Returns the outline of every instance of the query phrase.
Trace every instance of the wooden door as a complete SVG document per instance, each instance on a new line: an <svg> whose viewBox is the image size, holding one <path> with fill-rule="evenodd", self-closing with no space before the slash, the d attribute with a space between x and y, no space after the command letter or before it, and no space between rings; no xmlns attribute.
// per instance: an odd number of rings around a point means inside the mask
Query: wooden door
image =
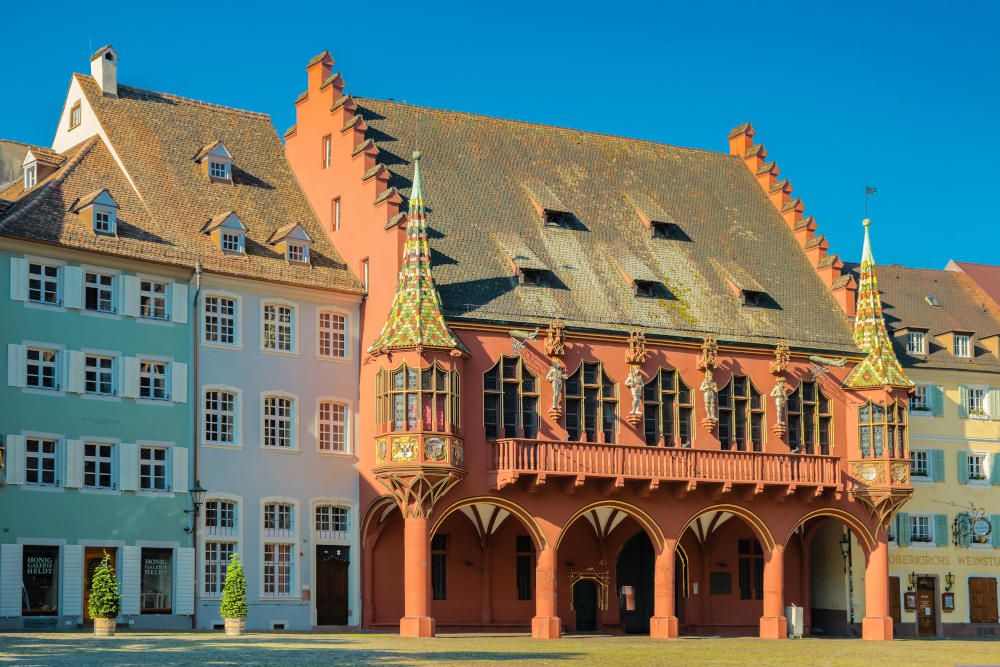
<svg viewBox="0 0 1000 667"><path fill-rule="evenodd" d="M576 632L588 632L595 631L597 627L597 587L594 581L588 579L584 579L577 582L573 589L573 605L576 615Z"/></svg>
<svg viewBox="0 0 1000 667"><path fill-rule="evenodd" d="M341 546L317 545L316 550L316 597L317 625L346 625L349 620L348 589L349 561L349 547Z"/></svg>
<svg viewBox="0 0 1000 667"><path fill-rule="evenodd" d="M935 581L930 577L919 577L917 587L917 610L918 636L923 637L933 637L937 635L937 599Z"/></svg>
<svg viewBox="0 0 1000 667"><path fill-rule="evenodd" d="M901 622L900 584L900 577L889 577L889 584L890 608L890 614L895 624Z"/></svg>
<svg viewBox="0 0 1000 667"><path fill-rule="evenodd" d="M970 610L970 623L998 623L997 579L990 577L969 577Z"/></svg>
<svg viewBox="0 0 1000 667"><path fill-rule="evenodd" d="M85 569L83 599L83 617L85 623L91 623L93 619L90 614L89 605L90 594L94 573L96 569L103 559L105 553L109 554L112 567L114 569L116 565L116 549L112 547L86 547L84 554L84 567Z"/></svg>

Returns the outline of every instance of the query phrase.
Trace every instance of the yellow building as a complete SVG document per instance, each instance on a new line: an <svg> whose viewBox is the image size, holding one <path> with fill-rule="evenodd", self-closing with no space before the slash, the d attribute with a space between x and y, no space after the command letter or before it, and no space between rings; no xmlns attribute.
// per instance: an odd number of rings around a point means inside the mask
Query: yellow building
<svg viewBox="0 0 1000 667"><path fill-rule="evenodd" d="M1000 636L997 583L1000 578L1000 335L1000 310L962 272L880 266L877 271L886 322L894 336L897 354L917 388L910 398L909 438L914 495L896 516L890 536L890 590L897 637ZM851 567L856 590L861 590L862 566ZM864 617L863 600L858 600L854 618Z"/></svg>

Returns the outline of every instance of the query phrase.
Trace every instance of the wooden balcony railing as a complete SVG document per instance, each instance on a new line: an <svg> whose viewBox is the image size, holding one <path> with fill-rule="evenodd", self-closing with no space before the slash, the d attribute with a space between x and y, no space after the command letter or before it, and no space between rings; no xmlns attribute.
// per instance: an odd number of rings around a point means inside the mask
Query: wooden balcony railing
<svg viewBox="0 0 1000 667"><path fill-rule="evenodd" d="M493 469L497 475L497 489L512 483L523 475L592 478L611 478L617 480L712 482L731 484L775 485L813 487L838 487L841 483L840 458L832 456L690 449L516 439L499 440L493 444Z"/></svg>

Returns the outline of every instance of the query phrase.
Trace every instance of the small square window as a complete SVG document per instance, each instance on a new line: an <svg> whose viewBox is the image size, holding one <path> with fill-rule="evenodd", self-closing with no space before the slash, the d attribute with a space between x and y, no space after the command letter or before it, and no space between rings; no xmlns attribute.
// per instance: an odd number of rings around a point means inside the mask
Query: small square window
<svg viewBox="0 0 1000 667"><path fill-rule="evenodd" d="M561 227L565 227L569 226L573 218L572 213L564 211L549 209L544 209L544 222L546 226Z"/></svg>
<svg viewBox="0 0 1000 667"><path fill-rule="evenodd" d="M966 393L966 410L969 416L975 419L983 419L987 418L986 401L987 392L984 388L978 387L968 387Z"/></svg>
<svg viewBox="0 0 1000 667"><path fill-rule="evenodd" d="M659 296L659 284L653 281L635 280L634 285L635 296L642 298L655 298Z"/></svg>
<svg viewBox="0 0 1000 667"><path fill-rule="evenodd" d="M925 412L930 410L928 398L929 387L926 385L917 385L914 391L909 398L909 406L911 411L918 412Z"/></svg>
<svg viewBox="0 0 1000 667"><path fill-rule="evenodd" d="M966 357L971 357L971 338L969 335L955 334L953 341L953 353L955 356Z"/></svg>
<svg viewBox="0 0 1000 667"><path fill-rule="evenodd" d="M110 211L106 209L94 209L94 228L95 232L103 234L114 234L114 214Z"/></svg>
<svg viewBox="0 0 1000 667"><path fill-rule="evenodd" d="M114 275L94 272L85 272L85 299L84 306L86 310L110 314L115 312L114 301Z"/></svg>
<svg viewBox="0 0 1000 667"><path fill-rule="evenodd" d="M49 305L61 305L59 290L60 266L31 262L28 269L28 298L31 302Z"/></svg>
<svg viewBox="0 0 1000 667"><path fill-rule="evenodd" d="M933 538L931 533L930 516L910 516L911 528L911 542L926 543L933 543Z"/></svg>
<svg viewBox="0 0 1000 667"><path fill-rule="evenodd" d="M987 458L986 454L972 453L968 455L968 477L969 481L983 481L987 479Z"/></svg>
<svg viewBox="0 0 1000 667"><path fill-rule="evenodd" d="M242 240L240 234L228 232L222 232L220 241L222 251L229 253L242 253Z"/></svg>
<svg viewBox="0 0 1000 667"><path fill-rule="evenodd" d="M767 305L768 299L767 293L762 291L744 289L740 291L741 305L752 307L761 307Z"/></svg>
<svg viewBox="0 0 1000 667"><path fill-rule="evenodd" d="M680 229L675 223L671 223L658 221L651 221L650 226L652 238L664 240L675 239L680 238Z"/></svg>
<svg viewBox="0 0 1000 667"><path fill-rule="evenodd" d="M308 250L306 245L289 243L287 246L287 258L289 262L304 263L308 263Z"/></svg>
<svg viewBox="0 0 1000 667"><path fill-rule="evenodd" d="M925 332L913 331L907 334L906 347L908 355L921 355L926 354L925 341Z"/></svg>
<svg viewBox="0 0 1000 667"><path fill-rule="evenodd" d="M534 269L525 269L521 268L519 272L520 284L527 286L545 286L545 271Z"/></svg>
<svg viewBox="0 0 1000 667"><path fill-rule="evenodd" d="M926 478L928 477L928 455L927 451L911 450L911 476Z"/></svg>
<svg viewBox="0 0 1000 667"><path fill-rule="evenodd" d="M209 174L210 178L217 179L228 180L230 172L229 166L226 162L211 160L209 163Z"/></svg>

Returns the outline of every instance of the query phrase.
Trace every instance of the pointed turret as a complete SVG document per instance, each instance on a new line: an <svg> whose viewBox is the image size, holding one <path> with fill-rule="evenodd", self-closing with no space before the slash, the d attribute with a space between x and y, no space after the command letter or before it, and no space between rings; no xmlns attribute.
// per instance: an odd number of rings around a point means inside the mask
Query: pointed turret
<svg viewBox="0 0 1000 667"><path fill-rule="evenodd" d="M368 349L368 353L375 354L395 350L426 348L462 350L461 344L446 325L441 309L441 300L432 277L430 254L427 236L427 219L420 172L420 155L419 151L413 153L414 173L407 220L407 236L403 251L403 260L396 293L388 318L379 336Z"/></svg>
<svg viewBox="0 0 1000 667"><path fill-rule="evenodd" d="M860 277L857 295L857 308L853 334L856 345L867 354L866 358L851 371L844 383L845 387L852 389L891 387L909 388L914 383L908 378L895 355L884 321L869 233L870 220L864 219L864 242L860 270Z"/></svg>

